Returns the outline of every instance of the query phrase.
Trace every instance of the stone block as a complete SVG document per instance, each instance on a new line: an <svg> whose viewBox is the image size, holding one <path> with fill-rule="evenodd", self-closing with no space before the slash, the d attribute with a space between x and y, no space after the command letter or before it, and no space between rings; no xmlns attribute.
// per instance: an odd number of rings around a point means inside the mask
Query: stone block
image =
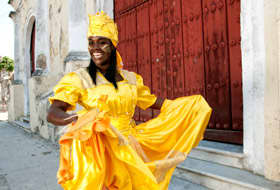
<svg viewBox="0 0 280 190"><path fill-rule="evenodd" d="M24 88L23 84L12 84L10 87L10 99L8 105L8 119L10 122L13 121L17 120L20 117L24 115Z"/></svg>
<svg viewBox="0 0 280 190"><path fill-rule="evenodd" d="M64 62L65 66L64 67L64 73L67 73L72 72L82 67L86 67L88 66L90 61L90 57L88 52L69 52L69 53L65 59Z"/></svg>
<svg viewBox="0 0 280 190"><path fill-rule="evenodd" d="M52 90L53 87L58 81L62 76L63 75L59 75L51 76L53 75L50 75L46 76L36 76L32 77L29 81L30 106L30 125L31 129L34 133L38 131L40 135L47 139L53 138L50 135L48 127L48 122L46 121L47 113L49 106L48 98L53 95Z"/></svg>

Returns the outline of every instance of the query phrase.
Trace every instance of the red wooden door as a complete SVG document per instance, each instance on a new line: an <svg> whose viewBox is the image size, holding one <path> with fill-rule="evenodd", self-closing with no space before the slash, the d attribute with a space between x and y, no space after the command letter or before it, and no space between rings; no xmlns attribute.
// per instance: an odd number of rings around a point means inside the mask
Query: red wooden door
<svg viewBox="0 0 280 190"><path fill-rule="evenodd" d="M243 124L243 109L242 86L242 81L241 48L241 40L240 29L241 31L240 24L240 0L226 0L227 10L228 15L227 19L228 25L228 44L229 52L230 74L230 81L231 97L232 125L232 129L235 133L234 135L237 140L242 134Z"/></svg>
<svg viewBox="0 0 280 190"><path fill-rule="evenodd" d="M136 8L137 28L137 59L138 73L142 76L144 81L147 86L151 87L152 82L151 77L152 75L151 70L151 66L150 51L151 53L150 44L150 37L149 10L149 6L148 2L147 2L140 5ZM152 118L152 109L145 110L147 111L140 110L140 118L139 116L140 121L146 121Z"/></svg>
<svg viewBox="0 0 280 190"><path fill-rule="evenodd" d="M156 72L152 72L152 84L151 89L153 93L159 96L163 97L167 97L167 85L166 80L167 82L166 57L166 52L164 40L165 40L164 14L164 8L163 1L151 1L150 6L150 24L151 46L151 65L152 71ZM153 116L154 116L158 115L159 111L157 110L153 110ZM158 82L153 82L156 81Z"/></svg>
<svg viewBox="0 0 280 190"><path fill-rule="evenodd" d="M124 58L125 68L135 71L142 75L145 82L157 96L166 97L172 99L177 97L198 94L203 95L213 109L213 114L206 131L205 138L210 140L242 144L243 131L242 122L242 89L240 35L240 0L115 0L115 16L119 29L120 43L118 48ZM158 114L157 110L137 111L135 115L136 120L143 122Z"/></svg>

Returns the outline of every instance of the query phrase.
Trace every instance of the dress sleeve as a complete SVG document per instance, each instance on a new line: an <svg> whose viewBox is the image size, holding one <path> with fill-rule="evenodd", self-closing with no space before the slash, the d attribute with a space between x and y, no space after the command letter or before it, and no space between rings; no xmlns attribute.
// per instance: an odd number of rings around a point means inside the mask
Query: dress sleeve
<svg viewBox="0 0 280 190"><path fill-rule="evenodd" d="M80 79L78 75L76 73L72 72L67 74L66 74L53 89L54 93L54 96L49 98L49 102L52 104L54 100L59 100L67 103L72 106L70 107L69 107L67 111L75 110L76 106L77 101L78 102L81 95L82 88L82 84Z"/></svg>
<svg viewBox="0 0 280 190"><path fill-rule="evenodd" d="M157 98L154 94L151 94L149 87L148 87L143 84L143 79L140 75L136 74L136 78L137 92L137 106L144 110L148 108L154 104Z"/></svg>

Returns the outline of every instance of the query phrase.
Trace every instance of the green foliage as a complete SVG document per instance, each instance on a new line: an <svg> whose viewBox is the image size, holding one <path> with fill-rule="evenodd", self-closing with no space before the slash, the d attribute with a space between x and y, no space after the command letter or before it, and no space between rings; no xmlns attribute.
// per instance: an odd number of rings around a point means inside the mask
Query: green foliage
<svg viewBox="0 0 280 190"><path fill-rule="evenodd" d="M5 55L2 59L2 61L0 63L0 71L5 70L11 72L14 70L14 61L10 58L6 56Z"/></svg>

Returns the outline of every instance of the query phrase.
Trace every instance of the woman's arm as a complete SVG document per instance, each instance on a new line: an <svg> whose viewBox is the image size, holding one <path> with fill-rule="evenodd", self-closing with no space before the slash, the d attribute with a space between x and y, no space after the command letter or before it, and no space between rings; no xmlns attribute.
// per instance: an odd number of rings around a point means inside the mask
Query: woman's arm
<svg viewBox="0 0 280 190"><path fill-rule="evenodd" d="M156 102L149 108L160 110L165 99L166 98L157 97L157 98Z"/></svg>
<svg viewBox="0 0 280 190"><path fill-rule="evenodd" d="M70 114L66 113L68 107L70 107L71 106L67 103L62 101L56 100L54 100L54 101L50 108L48 112L47 119L47 121L55 125L61 125L61 126L69 124L77 120L78 119L78 115L76 114Z"/></svg>

